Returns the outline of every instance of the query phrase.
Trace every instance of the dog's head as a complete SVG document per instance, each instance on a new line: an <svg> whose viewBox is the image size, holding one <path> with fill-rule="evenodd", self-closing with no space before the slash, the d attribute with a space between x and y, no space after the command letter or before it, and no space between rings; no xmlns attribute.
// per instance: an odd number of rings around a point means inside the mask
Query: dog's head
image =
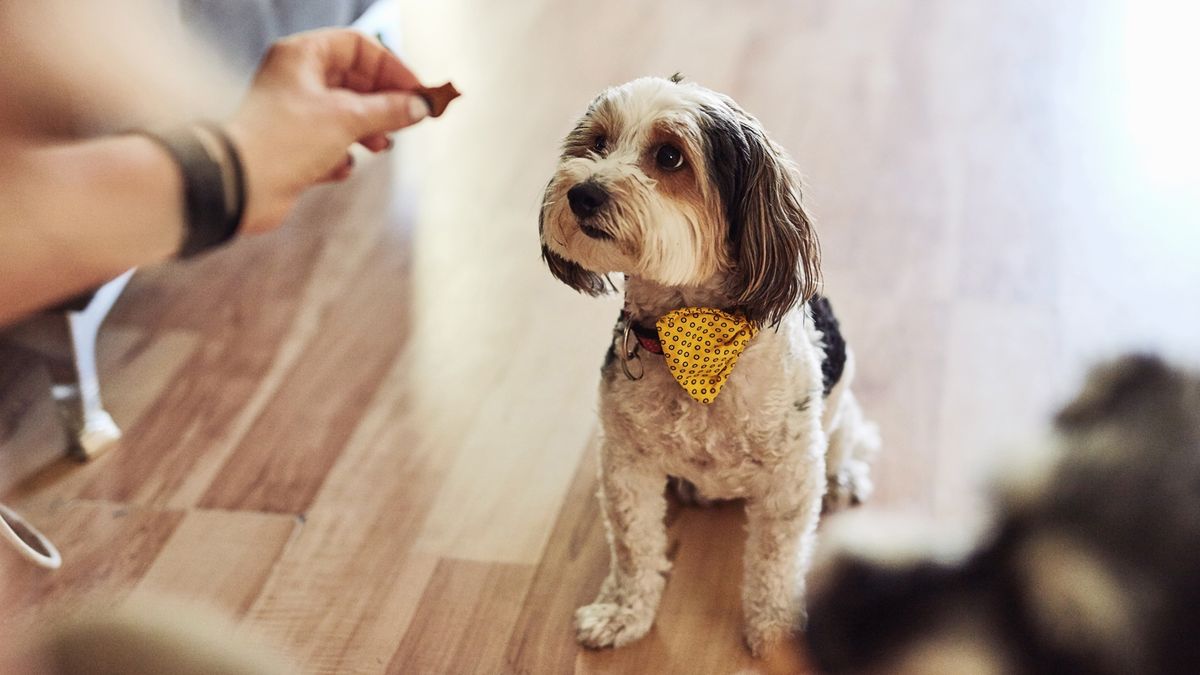
<svg viewBox="0 0 1200 675"><path fill-rule="evenodd" d="M602 276L610 271L636 276L670 286L694 286L717 283L752 322L775 323L795 304L813 295L819 282L819 251L815 233L802 207L798 172L783 150L768 137L759 123L728 97L676 78L643 78L602 92L566 138L559 165L545 192L540 221L543 257L555 276L575 289L595 296L606 291Z"/></svg>

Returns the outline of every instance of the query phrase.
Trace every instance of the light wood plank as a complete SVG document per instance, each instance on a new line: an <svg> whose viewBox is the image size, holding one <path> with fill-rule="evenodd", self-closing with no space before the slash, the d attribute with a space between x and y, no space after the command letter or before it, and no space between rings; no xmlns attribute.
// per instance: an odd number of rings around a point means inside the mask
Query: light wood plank
<svg viewBox="0 0 1200 675"><path fill-rule="evenodd" d="M510 396L487 396L472 405L472 432L462 439L455 465L451 467L414 547L441 556L475 560L534 564L541 558L545 543L595 419L595 388L580 385L597 375L596 365L567 350L548 349L542 341L523 340L507 355L498 380L487 383L484 392L512 391ZM529 387L531 372L555 373L555 377ZM535 433L528 421L541 418ZM562 330L563 338L574 331Z"/></svg>
<svg viewBox="0 0 1200 675"><path fill-rule="evenodd" d="M242 512L198 510L186 514L130 594L131 602L150 602L166 598L206 606L227 616L240 617L246 612L287 545L302 524L293 516Z"/></svg>
<svg viewBox="0 0 1200 675"><path fill-rule="evenodd" d="M576 659L581 650L574 641L570 621L575 609L591 601L608 569L609 556L601 514L596 497L596 445L594 440L578 466L541 562L537 569L514 627L504 662L504 672L525 675L574 672Z"/></svg>
<svg viewBox="0 0 1200 675"><path fill-rule="evenodd" d="M407 309L402 285L396 282L404 277L405 256L384 248L365 262L362 273L347 289L350 300L336 303L329 309L326 330L317 335L280 386L270 408L260 416L211 485L200 505L207 508L245 509L282 513L304 513L336 460L405 340ZM370 316L370 321L356 323L356 318Z"/></svg>
<svg viewBox="0 0 1200 675"><path fill-rule="evenodd" d="M413 552L410 548L455 452L445 434L429 434L428 425L438 429L437 422L419 413L407 385L408 365L402 360L387 378L319 492L298 536L285 552L245 620L317 673L378 672L392 658L438 558Z"/></svg>
<svg viewBox="0 0 1200 675"><path fill-rule="evenodd" d="M529 566L443 559L437 566L402 642L387 668L387 673L421 675L439 675L444 673L479 674L492 673L505 650L508 633L516 619L533 571Z"/></svg>

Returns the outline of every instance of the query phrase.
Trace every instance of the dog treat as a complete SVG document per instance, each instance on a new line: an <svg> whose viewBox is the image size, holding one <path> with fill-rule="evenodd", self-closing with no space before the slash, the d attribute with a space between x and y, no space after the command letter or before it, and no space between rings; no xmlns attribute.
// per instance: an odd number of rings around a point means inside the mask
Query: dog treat
<svg viewBox="0 0 1200 675"><path fill-rule="evenodd" d="M452 83L448 82L438 87L423 87L415 90L415 93L422 97L426 102L430 109L430 113L432 117L438 117L442 115L450 102L461 95L457 90Z"/></svg>

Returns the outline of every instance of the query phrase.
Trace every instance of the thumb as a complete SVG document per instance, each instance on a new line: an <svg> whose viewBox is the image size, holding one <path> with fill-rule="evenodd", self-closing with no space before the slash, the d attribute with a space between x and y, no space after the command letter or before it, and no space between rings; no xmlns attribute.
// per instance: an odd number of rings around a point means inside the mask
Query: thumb
<svg viewBox="0 0 1200 675"><path fill-rule="evenodd" d="M363 94L359 96L359 121L358 138L385 133L410 126L429 116L430 110L425 100L419 95L403 92L388 92L382 93Z"/></svg>

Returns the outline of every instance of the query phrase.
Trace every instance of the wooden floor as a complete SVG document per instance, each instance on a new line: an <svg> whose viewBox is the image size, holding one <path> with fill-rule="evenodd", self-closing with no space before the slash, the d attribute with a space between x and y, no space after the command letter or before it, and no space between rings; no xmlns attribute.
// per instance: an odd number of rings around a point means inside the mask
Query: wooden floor
<svg viewBox="0 0 1200 675"><path fill-rule="evenodd" d="M407 7L408 59L431 82L450 76L465 94L446 116L403 135L395 164L369 162L351 184L314 193L286 230L202 259L139 272L105 328L99 349L110 409L127 434L120 448L86 466L65 461L43 371L23 346L0 345L0 493L57 541L67 562L58 573L43 573L0 548L0 652L56 615L165 592L216 606L313 673L787 673L805 669L800 644L755 663L738 641L741 514L736 506L672 512L674 570L656 627L644 641L618 651L582 652L571 639L571 611L592 598L607 567L603 530L594 500L596 379L619 300L589 300L557 284L539 264L535 214L561 137L598 89L639 75L676 73L731 94L760 117L806 172L825 253L827 288L859 357L859 397L885 434L874 508L901 507L951 521L981 505L980 468L1004 462L1012 443L1037 430L1093 359L1131 346L1194 358L1200 341L1200 225L1194 158L1200 154L1194 126L1172 99L1189 61L1160 59L1155 31L1190 24L1115 2L840 2L761 0L742 3L446 0Z"/></svg>

